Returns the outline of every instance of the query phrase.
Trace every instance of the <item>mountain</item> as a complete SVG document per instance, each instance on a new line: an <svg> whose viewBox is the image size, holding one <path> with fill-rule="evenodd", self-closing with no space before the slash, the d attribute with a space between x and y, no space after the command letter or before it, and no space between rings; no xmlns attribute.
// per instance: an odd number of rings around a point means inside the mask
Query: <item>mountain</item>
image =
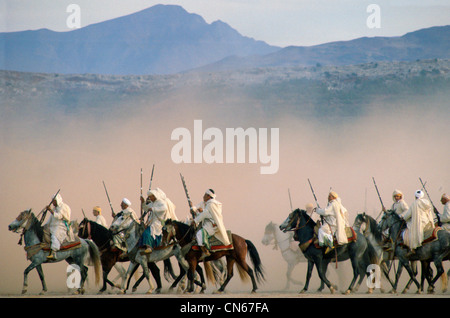
<svg viewBox="0 0 450 318"><path fill-rule="evenodd" d="M156 5L140 12L66 32L56 32L46 29L31 31L0 33L0 61L0 69L33 72L60 73L88 73L125 75L130 74L166 74L175 73L215 62L229 56L246 56L272 53L280 48L241 35L227 24L219 21L208 24L200 15L187 13L181 6L169 5Z"/></svg>
<svg viewBox="0 0 450 318"><path fill-rule="evenodd" d="M200 70L211 71L263 67L292 66L342 65L358 64L385 61L414 61L420 59L431 59L435 58L446 59L450 58L450 26L440 26L420 30L406 34L400 37L365 37L347 41L332 42L319 45L306 47L302 46L290 46L269 54L250 58L234 56L226 58L220 61L204 67Z"/></svg>

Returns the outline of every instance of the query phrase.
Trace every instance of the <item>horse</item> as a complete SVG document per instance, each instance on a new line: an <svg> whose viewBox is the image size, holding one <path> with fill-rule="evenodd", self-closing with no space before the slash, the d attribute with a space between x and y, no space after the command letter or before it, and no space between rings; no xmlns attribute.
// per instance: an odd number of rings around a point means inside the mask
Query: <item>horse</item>
<svg viewBox="0 0 450 318"><path fill-rule="evenodd" d="M103 285L99 292L102 293L106 290L108 284L112 287L118 287L108 279L108 275L117 262L128 262L129 260L127 256L121 258L122 251L114 247L112 242L113 238L113 235L111 231L94 221L84 218L78 226L78 236L82 238L91 238L99 248L101 255L101 260L103 272ZM159 269L154 262L152 262L147 264L157 284L156 293L159 293L162 287ZM142 280L142 279L138 279L133 288L134 291ZM169 272L172 270L170 265L166 268ZM122 281L122 285L126 280L126 273L124 278ZM141 278L146 278L143 274Z"/></svg>
<svg viewBox="0 0 450 318"><path fill-rule="evenodd" d="M27 293L28 283L28 273L35 268L37 271L42 284L42 289L41 294L47 293L47 288L44 275L41 264L46 263L54 263L64 260L68 263L77 265L81 275L80 285L75 293L84 294L84 284L87 277L88 268L84 265L89 259L94 265L95 279L95 283L98 284L100 275L101 266L99 250L94 242L89 240L80 239L80 247L71 249L55 251L55 260L48 260L49 251L47 251L43 248L44 238L44 229L40 222L34 214L31 209L20 212L18 216L8 227L9 231L17 232L22 229L22 233L25 243L25 248L28 258L32 263L24 270L24 278L22 294Z"/></svg>
<svg viewBox="0 0 450 318"><path fill-rule="evenodd" d="M291 243L293 240L293 235L290 233L285 233L280 230L277 224L271 222L266 225L263 238L262 239L262 244L266 246L270 244L274 244L274 249L280 249L281 255L288 265L286 275L286 284L284 288L286 290L288 290L291 282L297 285L302 285L303 283L294 279L292 276L292 272L298 263L308 262L297 246L295 250L291 247Z"/></svg>
<svg viewBox="0 0 450 318"><path fill-rule="evenodd" d="M149 285L149 289L147 293L152 293L153 289L153 286L149 276L149 270L148 263L162 261L167 259L174 255L174 245L169 245L164 247L156 248L149 254L142 255L139 250L138 242L144 230L143 225L134 220L131 215L122 215L113 222L110 228L113 235L123 232L124 233L127 249L127 253L130 263L127 273L128 280L126 289L123 282L121 288L122 293L126 293L126 290L128 290L131 278L132 275L139 265L143 268L143 274L147 280Z"/></svg>
<svg viewBox="0 0 450 318"><path fill-rule="evenodd" d="M314 265L316 265L320 279L326 284L332 294L336 291L337 287L331 284L326 277L326 273L329 262L333 260L340 262L350 259L353 270L353 279L345 294L348 294L355 290L354 286L359 276L358 287L364 278L366 271L368 265L372 264L376 261L374 249L361 233L357 232L357 240L336 248L334 253L329 253L325 254L324 250L315 246L314 242L314 227L317 225L305 210L295 209L279 227L283 232L292 231L296 231L296 237L299 243L303 247L302 251L308 261L308 267L305 286L300 293L308 291L309 283ZM369 293L372 293L372 288L369 288Z"/></svg>
<svg viewBox="0 0 450 318"><path fill-rule="evenodd" d="M438 231L437 232L437 240L424 244L416 249L415 253L411 255L408 253L408 249L402 244L398 244L400 236L406 227L406 222L392 210L389 210L384 213L380 223L381 231L384 231L389 228L389 234L394 243L394 252L398 259L400 264L405 267L414 283L417 285L417 293L421 293L421 286L415 277L415 274L410 264L411 261L421 261L422 265L422 269L429 285L428 290L429 293L433 293L435 283L445 271L442 263L450 258L450 233L443 229ZM429 272L429 266L432 261L438 271L434 277L430 277ZM398 274L394 286L396 287L398 283Z"/></svg>
<svg viewBox="0 0 450 318"><path fill-rule="evenodd" d="M184 223L168 219L163 228L163 244L167 244L174 238L180 246L187 251L184 257L189 265L188 276L189 283L188 284L187 292L193 292L193 281L194 271L200 261L206 263L220 258L226 255L227 267L227 275L225 280L216 293L223 293L227 285L233 276L233 264L238 263L238 269L241 279L246 279L245 272L249 276L252 282L252 293L256 293L257 285L256 281L261 282L264 280L264 276L262 264L256 248L250 240L247 240L233 233L232 238L233 249L229 249L217 251L212 251L211 255L201 260L202 251L191 249L195 241L195 228ZM254 270L250 268L246 261L246 256L248 252L253 265Z"/></svg>

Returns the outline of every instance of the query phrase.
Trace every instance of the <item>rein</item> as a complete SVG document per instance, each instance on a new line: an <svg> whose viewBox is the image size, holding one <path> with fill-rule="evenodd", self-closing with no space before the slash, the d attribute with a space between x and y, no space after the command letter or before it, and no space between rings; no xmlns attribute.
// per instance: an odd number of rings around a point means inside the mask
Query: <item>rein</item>
<svg viewBox="0 0 450 318"><path fill-rule="evenodd" d="M20 233L20 238L18 244L18 245L22 245L23 243L23 238L26 232L27 231L29 230L32 224L32 222L29 222L30 218L32 218L32 214L30 213L29 213L26 218L24 218L19 227L23 229L21 235Z"/></svg>

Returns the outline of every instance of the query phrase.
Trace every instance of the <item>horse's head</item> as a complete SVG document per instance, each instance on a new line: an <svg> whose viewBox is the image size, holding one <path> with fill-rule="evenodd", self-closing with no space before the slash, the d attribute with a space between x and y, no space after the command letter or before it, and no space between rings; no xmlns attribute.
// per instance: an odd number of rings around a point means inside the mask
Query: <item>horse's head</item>
<svg viewBox="0 0 450 318"><path fill-rule="evenodd" d="M171 219L167 219L164 224L163 228L162 229L163 234L162 238L161 243L162 246L166 246L170 244L171 240L175 240L176 236L176 230L175 225Z"/></svg>
<svg viewBox="0 0 450 318"><path fill-rule="evenodd" d="M281 231L286 232L291 230L295 228L300 220L300 216L301 210L299 209L295 209L297 210L292 211L285 220L279 227Z"/></svg>
<svg viewBox="0 0 450 318"><path fill-rule="evenodd" d="M22 211L14 221L8 226L8 230L13 232L17 232L21 229L28 228L26 227L30 225L30 222L33 216L31 209L23 211Z"/></svg>
<svg viewBox="0 0 450 318"><path fill-rule="evenodd" d="M398 214L393 210L388 210L384 212L379 224L379 226L380 230L384 232L384 231L398 223L402 220Z"/></svg>
<svg viewBox="0 0 450 318"><path fill-rule="evenodd" d="M89 233L88 225L89 221L87 218L84 218L80 223L78 226L78 235L79 237L84 239L88 238L90 234Z"/></svg>
<svg viewBox="0 0 450 318"><path fill-rule="evenodd" d="M111 232L114 234L124 231L128 229L135 224L135 221L132 216L131 213L121 213L121 215L114 220L110 227Z"/></svg>
<svg viewBox="0 0 450 318"><path fill-rule="evenodd" d="M362 214L357 214L354 223L352 227L355 229L359 230L361 233L365 233L365 232L368 227L368 223L369 221L364 211Z"/></svg>
<svg viewBox="0 0 450 318"><path fill-rule="evenodd" d="M276 224L275 224L272 222L270 222L270 223L266 225L263 238L262 240L262 244L267 246L268 245L275 239L275 230Z"/></svg>

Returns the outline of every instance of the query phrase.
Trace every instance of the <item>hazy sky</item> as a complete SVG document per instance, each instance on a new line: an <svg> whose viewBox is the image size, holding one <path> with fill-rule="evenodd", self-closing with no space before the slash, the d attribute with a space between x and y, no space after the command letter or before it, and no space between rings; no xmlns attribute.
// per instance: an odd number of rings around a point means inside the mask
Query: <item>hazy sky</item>
<svg viewBox="0 0 450 318"><path fill-rule="evenodd" d="M446 0L314 0L175 0L168 1L158 0L51 0L32 1L28 0L0 0L0 32L46 28L57 31L69 31L66 22L69 15L66 11L69 4L77 4L80 8L81 27L106 20L133 13L157 4L175 4L183 6L188 12L199 14L209 23L220 19L239 31L243 35L265 41L270 44L279 46L298 45L311 45L340 40L347 40L363 36L399 36L411 31L427 27L450 24L450 1ZM370 4L376 4L379 9L380 28L369 28L366 21L374 11L366 12Z"/></svg>

